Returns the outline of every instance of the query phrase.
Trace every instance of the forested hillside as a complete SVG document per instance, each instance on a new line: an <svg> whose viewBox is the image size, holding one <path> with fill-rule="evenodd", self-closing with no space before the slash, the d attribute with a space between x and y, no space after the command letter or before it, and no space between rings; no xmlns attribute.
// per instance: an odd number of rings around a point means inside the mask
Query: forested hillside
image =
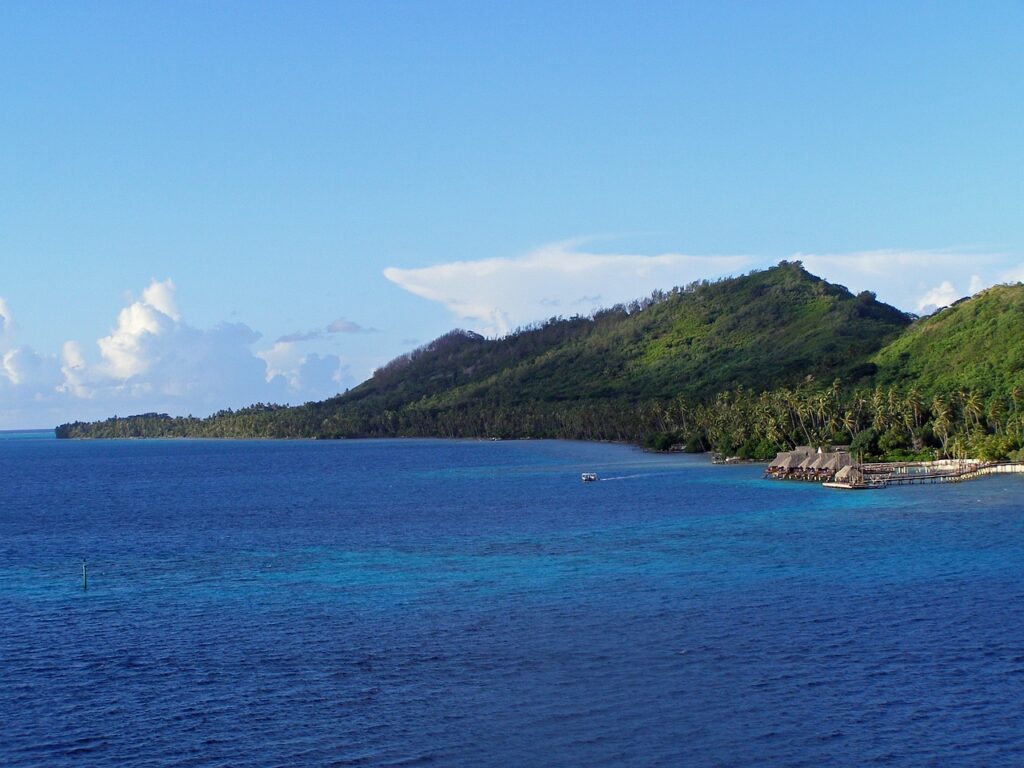
<svg viewBox="0 0 1024 768"><path fill-rule="evenodd" d="M915 385L928 395L972 388L985 397L997 392L1010 392L1023 383L1021 376L1024 364L1024 285L993 286L968 300L963 300L913 324L908 330L876 356L879 381L884 384Z"/></svg>
<svg viewBox="0 0 1024 768"><path fill-rule="evenodd" d="M1014 332L1024 317L1024 288L1003 285L918 322L866 293L856 295L807 273L799 263L784 262L775 268L713 283L697 283L586 317L556 318L496 340L457 330L381 368L372 378L342 396L297 407L258 405L197 420L156 414L60 426L60 437L173 436L248 437L318 437L416 436L551 437L627 440L663 448L674 445L760 458L793 443L853 442L866 455L929 455L954 451L1005 455L1021 448L1018 413L1022 352Z"/></svg>

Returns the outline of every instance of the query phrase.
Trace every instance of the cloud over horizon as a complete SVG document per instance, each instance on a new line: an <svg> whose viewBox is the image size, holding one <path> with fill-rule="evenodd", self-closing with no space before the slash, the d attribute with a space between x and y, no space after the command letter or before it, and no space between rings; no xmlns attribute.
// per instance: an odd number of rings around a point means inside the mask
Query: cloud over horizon
<svg viewBox="0 0 1024 768"><path fill-rule="evenodd" d="M175 285L169 280L151 282L137 299L130 302L117 313L116 323L109 334L97 340L93 356L79 341L69 340L63 345L60 356L44 355L14 343L13 320L8 304L0 297L0 427L38 425L41 418L58 421L103 418L111 415L152 411L202 415L227 407L237 407L260 401L297 402L328 397L354 383L349 367L336 355L307 354L292 343L279 342L268 350L253 351L261 335L243 323L221 323L206 330L189 325L178 310ZM325 327L325 333L353 332L357 325L339 318Z"/></svg>
<svg viewBox="0 0 1024 768"><path fill-rule="evenodd" d="M517 257L450 262L415 269L385 268L384 277L412 294L443 305L460 322L477 331L500 336L519 326L555 315L589 314L592 310L645 297L657 289L665 290L699 279L713 279L773 265L779 261L745 255L688 255L675 253L655 255L590 253L579 249L583 239L551 243ZM786 259L802 261L808 271L856 292L868 290L902 310L926 314L998 282L1024 278L1024 266L1003 255L970 250L879 249L845 253L794 253Z"/></svg>
<svg viewBox="0 0 1024 768"><path fill-rule="evenodd" d="M724 276L754 265L755 260L747 256L696 256L673 253L654 255L589 253L578 249L579 239L548 244L516 258L491 258L474 261L459 261L412 269L389 267L382 272L387 279L410 293L442 304L460 321L471 325L472 329L491 335L504 335L519 326L558 314L562 315L587 314L604 306L644 297L656 290L684 284L694 280Z"/></svg>
<svg viewBox="0 0 1024 768"><path fill-rule="evenodd" d="M294 403L328 397L358 382L353 361L317 349L317 341L376 332L343 316L312 330L282 335L271 343L243 322L225 322L204 329L190 324L179 307L176 286L170 279L150 281L138 297L126 298L107 334L93 340L67 340L57 353L39 352L20 342L15 308L0 295L0 428L35 426L149 411L203 415L225 407L238 407L260 401ZM636 299L695 280L719 278L773 265L779 258L732 255L597 253L585 249L583 239L552 243L515 257L451 262L413 269L389 268L383 273L391 283L417 296L444 306L459 325L490 335L503 335L518 327L555 316L586 315L596 309ZM968 249L928 250L881 249L846 253L793 253L786 258L802 261L808 270L854 291L870 290L903 310L925 314L996 283L1024 280L1024 261L1014 257ZM403 346L422 343L412 337L426 329L401 329ZM370 344L379 356L387 351L382 344Z"/></svg>
<svg viewBox="0 0 1024 768"><path fill-rule="evenodd" d="M872 290L881 299L901 309L919 314L927 314L999 282L1005 282L1004 272L1014 261L1006 255L968 249L882 249L844 253L796 253L791 258L802 261L808 270L832 282L844 285L853 291Z"/></svg>

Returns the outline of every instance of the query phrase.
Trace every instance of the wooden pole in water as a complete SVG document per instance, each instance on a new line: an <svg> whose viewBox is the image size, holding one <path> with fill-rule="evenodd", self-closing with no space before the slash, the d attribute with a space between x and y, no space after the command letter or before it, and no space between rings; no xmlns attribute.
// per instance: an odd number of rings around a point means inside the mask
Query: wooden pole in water
<svg viewBox="0 0 1024 768"><path fill-rule="evenodd" d="M87 571L87 563L83 558L82 565L82 586L84 591L88 590Z"/></svg>

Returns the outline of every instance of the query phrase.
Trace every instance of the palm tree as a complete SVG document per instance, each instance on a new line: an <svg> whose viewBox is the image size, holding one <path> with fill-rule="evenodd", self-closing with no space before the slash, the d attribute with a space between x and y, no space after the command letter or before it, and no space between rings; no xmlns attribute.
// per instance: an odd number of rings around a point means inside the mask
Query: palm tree
<svg viewBox="0 0 1024 768"><path fill-rule="evenodd" d="M855 437L857 430L857 420L852 410L845 410L840 418L840 425L850 434L851 443Z"/></svg>
<svg viewBox="0 0 1024 768"><path fill-rule="evenodd" d="M881 433L885 431L888 425L888 415L886 411L886 399L880 386L876 386L872 393L870 403L872 414L872 426L877 432Z"/></svg>
<svg viewBox="0 0 1024 768"><path fill-rule="evenodd" d="M994 429L996 434L1006 434L1009 430L1006 422L1007 410L1005 402L1002 397L996 395L991 398L988 404L986 415L987 421L990 427Z"/></svg>
<svg viewBox="0 0 1024 768"><path fill-rule="evenodd" d="M961 393L962 403L962 408L965 418L975 427L980 427L980 418L983 412L983 405L980 397L977 392L972 390Z"/></svg>
<svg viewBox="0 0 1024 768"><path fill-rule="evenodd" d="M936 395L931 406L931 411L933 415L933 432L939 437L943 456L948 456L948 443L950 435L951 419L949 407L940 395Z"/></svg>
<svg viewBox="0 0 1024 768"><path fill-rule="evenodd" d="M921 394L916 385L908 391L906 398L906 403L912 412L914 424L915 428L921 428L923 419L923 406Z"/></svg>

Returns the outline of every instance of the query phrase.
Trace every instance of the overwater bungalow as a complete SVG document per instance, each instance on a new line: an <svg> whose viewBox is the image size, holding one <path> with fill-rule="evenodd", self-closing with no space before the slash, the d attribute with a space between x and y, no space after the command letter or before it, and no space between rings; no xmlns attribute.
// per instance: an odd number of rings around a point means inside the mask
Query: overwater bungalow
<svg viewBox="0 0 1024 768"><path fill-rule="evenodd" d="M836 452L828 454L827 460L823 462L820 472L822 481L832 480L837 472L847 466L851 466L853 462L850 454L843 452Z"/></svg>
<svg viewBox="0 0 1024 768"><path fill-rule="evenodd" d="M810 474L814 475L815 480L823 474L825 466L831 458L831 455L827 453L819 453L810 467Z"/></svg>
<svg viewBox="0 0 1024 768"><path fill-rule="evenodd" d="M777 475L784 476L791 474L799 465L802 459L801 456L788 453L780 454L775 463L769 467L769 472L774 471Z"/></svg>
<svg viewBox="0 0 1024 768"><path fill-rule="evenodd" d="M798 465L797 472L801 479L808 479L813 472L813 467L815 462L818 461L818 454L812 454L808 456Z"/></svg>
<svg viewBox="0 0 1024 768"><path fill-rule="evenodd" d="M800 446L791 451L781 452L769 464L765 476L777 479L797 479L818 482L830 481L840 469L853 464L852 459L845 446L830 446L828 450L821 448L815 449L805 446Z"/></svg>
<svg viewBox="0 0 1024 768"><path fill-rule="evenodd" d="M782 479L792 476L799 470L801 463L809 457L814 455L813 450L807 447L799 447L791 451L781 452L769 463L767 471L768 476Z"/></svg>
<svg viewBox="0 0 1024 768"><path fill-rule="evenodd" d="M861 470L851 463L844 466L837 471L833 478L833 482L843 483L851 485L858 485L864 483L864 476Z"/></svg>

